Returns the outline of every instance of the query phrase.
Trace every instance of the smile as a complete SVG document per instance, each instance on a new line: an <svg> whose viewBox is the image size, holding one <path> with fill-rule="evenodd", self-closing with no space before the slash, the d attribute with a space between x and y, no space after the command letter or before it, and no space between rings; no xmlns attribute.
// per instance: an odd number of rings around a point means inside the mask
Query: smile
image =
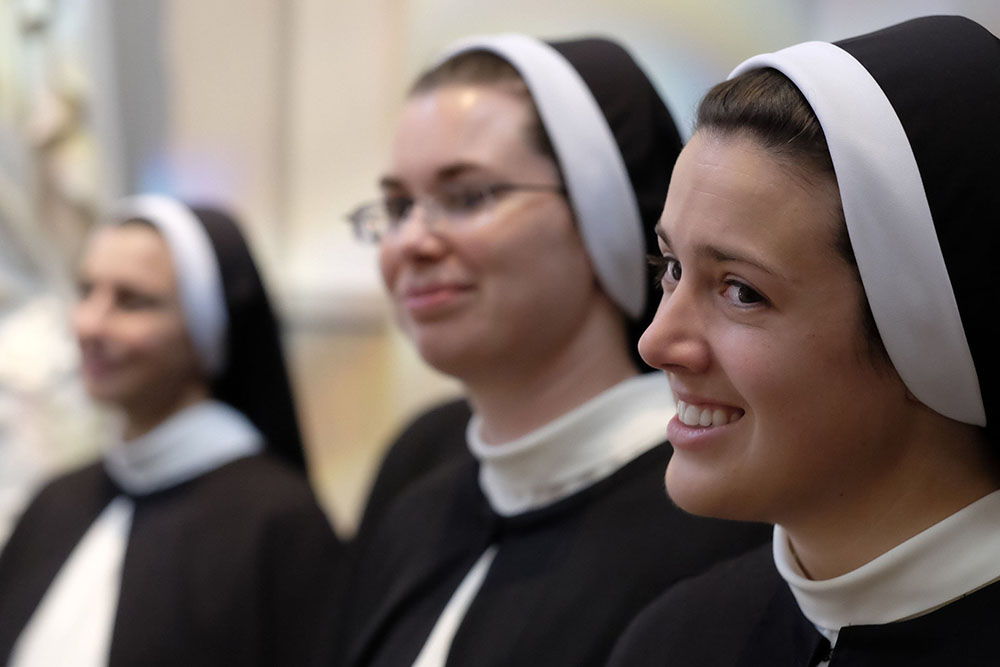
<svg viewBox="0 0 1000 667"><path fill-rule="evenodd" d="M471 286L460 284L434 284L408 290L404 293L402 301L407 310L413 315L419 318L437 316L449 311L471 290Z"/></svg>
<svg viewBox="0 0 1000 667"><path fill-rule="evenodd" d="M742 409L728 408L720 406L701 406L677 400L677 419L686 426L699 427L713 427L722 426L736 421L742 417L744 413Z"/></svg>

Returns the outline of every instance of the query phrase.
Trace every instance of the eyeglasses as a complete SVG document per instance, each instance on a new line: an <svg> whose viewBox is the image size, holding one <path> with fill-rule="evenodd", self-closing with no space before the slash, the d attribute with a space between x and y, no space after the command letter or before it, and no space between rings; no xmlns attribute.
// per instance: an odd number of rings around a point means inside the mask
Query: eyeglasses
<svg viewBox="0 0 1000 667"><path fill-rule="evenodd" d="M473 186L465 185L446 188L434 195L418 198L406 196L387 196L360 206L346 216L353 228L356 237L363 242L377 243L395 234L412 214L415 205L419 204L423 211L424 224L431 230L437 230L444 226L450 229L476 226L488 220L496 202L507 194L518 191L552 192L566 196L564 186L551 184L519 184L501 183L484 186Z"/></svg>

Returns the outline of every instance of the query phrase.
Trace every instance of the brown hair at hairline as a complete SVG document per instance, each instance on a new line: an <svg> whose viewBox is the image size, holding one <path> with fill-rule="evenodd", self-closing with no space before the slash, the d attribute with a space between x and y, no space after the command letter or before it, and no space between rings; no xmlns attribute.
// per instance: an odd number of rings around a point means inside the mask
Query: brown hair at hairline
<svg viewBox="0 0 1000 667"><path fill-rule="evenodd" d="M548 157L560 172L558 159L525 82L516 69L508 62L494 53L481 50L472 50L455 55L420 75L409 91L409 97L431 92L450 85L503 85L523 98L529 113L529 122L526 128L526 138L529 145L542 155Z"/></svg>
<svg viewBox="0 0 1000 667"><path fill-rule="evenodd" d="M749 71L714 86L704 97L698 107L695 131L718 136L744 136L753 140L774 158L808 181L813 174L836 180L836 175L823 130L814 112L801 92L785 75L774 69L764 68ZM867 298L861 300L862 316L862 331L869 358L880 364L891 364L875 323ZM834 247L843 260L851 266L859 285L861 281L841 205L838 200L835 215L838 221Z"/></svg>

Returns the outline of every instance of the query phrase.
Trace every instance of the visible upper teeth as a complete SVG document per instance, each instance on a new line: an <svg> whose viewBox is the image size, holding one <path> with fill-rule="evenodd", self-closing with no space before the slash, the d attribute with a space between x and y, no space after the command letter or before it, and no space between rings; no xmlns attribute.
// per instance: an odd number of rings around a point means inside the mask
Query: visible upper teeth
<svg viewBox="0 0 1000 667"><path fill-rule="evenodd" d="M677 401L677 416L684 425L705 427L712 426L721 426L735 421L741 417L741 411L728 412L720 408L701 407L681 401Z"/></svg>

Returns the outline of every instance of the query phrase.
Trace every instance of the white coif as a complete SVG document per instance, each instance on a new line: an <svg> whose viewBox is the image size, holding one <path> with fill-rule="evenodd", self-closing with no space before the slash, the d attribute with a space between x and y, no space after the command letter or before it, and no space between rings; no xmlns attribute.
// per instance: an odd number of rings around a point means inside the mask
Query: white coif
<svg viewBox="0 0 1000 667"><path fill-rule="evenodd" d="M220 268L210 239L204 227L192 211L175 200L160 195L139 195L121 200L112 211L112 222L121 223L133 219L141 219L154 225L162 234L168 246L175 269L180 297L189 334L204 368L212 375L218 374L224 366L226 358L226 338L228 327L228 313Z"/></svg>
<svg viewBox="0 0 1000 667"><path fill-rule="evenodd" d="M440 62L466 51L483 50L497 54L518 70L528 88L559 161L569 196L584 242L603 288L616 304L633 318L638 318L644 310L647 293L645 250L640 212L623 157L612 132L598 104L581 76L557 50L541 41L524 35L504 35L472 37L458 42L441 57Z"/></svg>
<svg viewBox="0 0 1000 667"><path fill-rule="evenodd" d="M755 56L737 67L729 78L754 69L773 68L785 74L803 93L823 127L839 185L845 218L863 285L884 345L903 382L917 399L946 417L984 427L986 418L977 375L916 161L903 127L890 101L867 69L845 50L825 42L806 42L774 53Z"/></svg>

